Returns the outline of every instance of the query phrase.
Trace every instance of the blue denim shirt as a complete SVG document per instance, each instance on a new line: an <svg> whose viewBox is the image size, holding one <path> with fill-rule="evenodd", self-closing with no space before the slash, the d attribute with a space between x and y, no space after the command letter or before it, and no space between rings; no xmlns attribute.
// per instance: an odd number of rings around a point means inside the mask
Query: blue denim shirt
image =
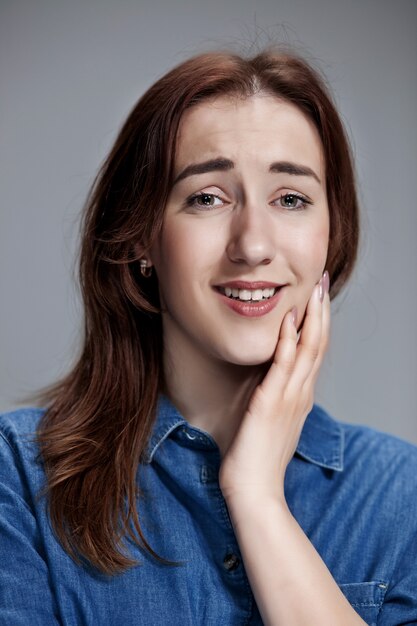
<svg viewBox="0 0 417 626"><path fill-rule="evenodd" d="M75 564L55 539L46 510L45 497L37 498L45 478L33 436L42 410L24 409L0 417L0 624L10 626L48 626L53 624L96 626L195 626L258 625L262 624L218 481L220 458L218 446L210 435L190 425L166 399L162 398L145 460L138 468L138 479L143 495L139 507L143 531L152 548L162 557L183 563L177 566L163 566L147 553L129 542L129 546L140 564L120 575L109 577ZM296 453L287 470L285 487L289 508L325 562L351 604L367 623L388 626L417 623L417 447L367 428L338 423L316 405L306 420Z"/></svg>

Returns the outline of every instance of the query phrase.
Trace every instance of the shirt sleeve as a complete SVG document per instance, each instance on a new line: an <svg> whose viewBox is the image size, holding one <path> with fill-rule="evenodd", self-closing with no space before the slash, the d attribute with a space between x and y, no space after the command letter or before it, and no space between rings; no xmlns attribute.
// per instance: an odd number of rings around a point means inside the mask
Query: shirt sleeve
<svg viewBox="0 0 417 626"><path fill-rule="evenodd" d="M0 626L56 626L60 624L55 599L50 585L48 568L33 506L22 465L16 452L5 436L0 431Z"/></svg>

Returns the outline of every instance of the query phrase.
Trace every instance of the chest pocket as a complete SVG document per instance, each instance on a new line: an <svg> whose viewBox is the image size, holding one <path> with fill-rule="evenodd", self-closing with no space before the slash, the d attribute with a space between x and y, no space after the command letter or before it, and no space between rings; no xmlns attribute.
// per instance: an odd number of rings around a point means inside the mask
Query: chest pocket
<svg viewBox="0 0 417 626"><path fill-rule="evenodd" d="M379 612L382 606L387 588L387 584L382 581L342 584L338 585L345 596L355 610L369 626L376 626Z"/></svg>

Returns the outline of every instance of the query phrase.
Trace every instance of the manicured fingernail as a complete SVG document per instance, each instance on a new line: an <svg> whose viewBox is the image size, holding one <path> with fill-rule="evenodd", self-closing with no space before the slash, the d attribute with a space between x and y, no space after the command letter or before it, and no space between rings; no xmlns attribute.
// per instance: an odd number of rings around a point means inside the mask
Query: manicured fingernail
<svg viewBox="0 0 417 626"><path fill-rule="evenodd" d="M293 309L291 311L292 320L295 327L297 327L297 307L293 307Z"/></svg>
<svg viewBox="0 0 417 626"><path fill-rule="evenodd" d="M328 293L329 292L330 284L329 274L327 270L323 273L322 281L324 293Z"/></svg>
<svg viewBox="0 0 417 626"><path fill-rule="evenodd" d="M325 294L323 282L323 277L322 277L319 282L318 287L319 285L319 296L320 302L323 302L324 296Z"/></svg>

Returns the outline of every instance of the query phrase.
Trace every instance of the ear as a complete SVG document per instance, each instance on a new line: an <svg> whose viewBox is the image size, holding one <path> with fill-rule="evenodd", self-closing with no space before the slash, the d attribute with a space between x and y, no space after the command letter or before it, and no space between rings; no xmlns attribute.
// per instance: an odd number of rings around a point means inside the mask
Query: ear
<svg viewBox="0 0 417 626"><path fill-rule="evenodd" d="M146 260L148 268L152 267L153 263L151 257L150 251L145 249L141 244L136 244L134 247L134 258L138 261L142 260Z"/></svg>

